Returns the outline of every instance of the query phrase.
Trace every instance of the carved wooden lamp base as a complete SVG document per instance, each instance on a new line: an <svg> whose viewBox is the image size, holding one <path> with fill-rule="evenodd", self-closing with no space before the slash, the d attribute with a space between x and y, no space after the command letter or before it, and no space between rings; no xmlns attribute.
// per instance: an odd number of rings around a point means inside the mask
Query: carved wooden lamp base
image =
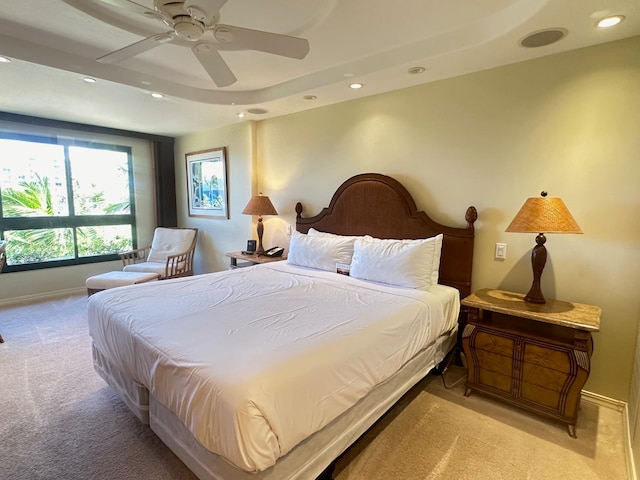
<svg viewBox="0 0 640 480"><path fill-rule="evenodd" d="M262 240L264 229L262 216L258 216L257 226L258 246L256 252L256 254L260 255L264 253L264 251L265 251L263 247Z"/></svg>
<svg viewBox="0 0 640 480"><path fill-rule="evenodd" d="M545 304L546 302L542 294L540 285L541 277L547 258L547 251L544 245L546 238L542 232L536 236L536 245L532 251L531 260L533 272L533 282L531 287L524 299L526 302L540 304Z"/></svg>

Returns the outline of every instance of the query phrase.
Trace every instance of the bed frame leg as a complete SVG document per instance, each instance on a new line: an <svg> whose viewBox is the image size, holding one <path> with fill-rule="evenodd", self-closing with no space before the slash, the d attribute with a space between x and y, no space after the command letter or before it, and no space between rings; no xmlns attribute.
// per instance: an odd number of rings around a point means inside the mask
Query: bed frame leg
<svg viewBox="0 0 640 480"><path fill-rule="evenodd" d="M316 480L333 480L333 475L335 467L335 461L334 461L318 476Z"/></svg>

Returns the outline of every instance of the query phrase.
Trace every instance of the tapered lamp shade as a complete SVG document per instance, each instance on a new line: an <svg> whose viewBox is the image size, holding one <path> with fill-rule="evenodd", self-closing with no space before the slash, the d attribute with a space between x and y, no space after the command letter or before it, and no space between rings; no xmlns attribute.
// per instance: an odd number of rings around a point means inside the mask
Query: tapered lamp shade
<svg viewBox="0 0 640 480"><path fill-rule="evenodd" d="M261 194L252 196L252 197L242 212L243 214L252 215L257 215L258 217L257 231L258 239L258 246L256 252L258 255L264 253L264 249L262 243L262 238L264 230L262 215L279 215L268 197Z"/></svg>
<svg viewBox="0 0 640 480"><path fill-rule="evenodd" d="M541 291L540 284L541 276L546 262L547 252L544 245L546 241L545 233L565 233L582 234L582 231L562 200L557 197L547 197L547 192L542 192L540 197L534 197L527 199L525 203L507 228L506 232L529 233L538 233L536 240L536 245L533 249L531 258L533 273L533 282L530 290L524 298L526 302L542 304L546 303Z"/></svg>

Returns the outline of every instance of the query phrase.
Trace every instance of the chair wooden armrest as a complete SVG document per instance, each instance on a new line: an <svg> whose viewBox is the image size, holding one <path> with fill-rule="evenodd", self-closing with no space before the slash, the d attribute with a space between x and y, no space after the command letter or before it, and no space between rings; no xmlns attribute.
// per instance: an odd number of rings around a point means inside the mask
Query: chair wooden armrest
<svg viewBox="0 0 640 480"><path fill-rule="evenodd" d="M168 256L165 271L165 279L189 276L193 275L193 262L197 241L198 229L193 228L194 234L192 242L188 249L180 253Z"/></svg>
<svg viewBox="0 0 640 480"><path fill-rule="evenodd" d="M125 266L137 263L145 262L150 252L151 246L143 247L119 254L124 266Z"/></svg>
<svg viewBox="0 0 640 480"><path fill-rule="evenodd" d="M175 278L193 275L193 266L194 248L191 248L185 252L168 256L165 271L165 279Z"/></svg>

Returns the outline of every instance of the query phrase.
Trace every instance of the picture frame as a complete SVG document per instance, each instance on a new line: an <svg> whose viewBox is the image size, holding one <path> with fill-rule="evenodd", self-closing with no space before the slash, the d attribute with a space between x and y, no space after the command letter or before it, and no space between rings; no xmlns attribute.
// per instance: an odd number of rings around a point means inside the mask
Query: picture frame
<svg viewBox="0 0 640 480"><path fill-rule="evenodd" d="M223 219L229 219L228 196L227 165L226 146L188 153L185 154L187 176L188 208L188 215L192 217L203 217Z"/></svg>

